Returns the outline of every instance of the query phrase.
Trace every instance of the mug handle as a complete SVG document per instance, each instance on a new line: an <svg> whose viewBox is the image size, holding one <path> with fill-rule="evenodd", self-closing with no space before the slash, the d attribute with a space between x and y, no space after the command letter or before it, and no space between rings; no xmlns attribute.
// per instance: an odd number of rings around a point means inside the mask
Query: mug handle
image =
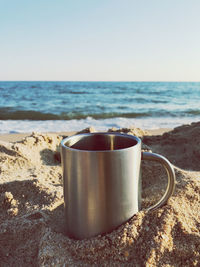
<svg viewBox="0 0 200 267"><path fill-rule="evenodd" d="M158 154L149 152L142 152L142 160L146 160L155 161L160 163L163 165L167 172L168 178L168 183L167 188L164 195L163 196L157 203L150 207L146 209L148 211L150 210L154 210L161 207L166 203L169 198L173 193L175 188L175 175L174 170L170 162L164 157Z"/></svg>

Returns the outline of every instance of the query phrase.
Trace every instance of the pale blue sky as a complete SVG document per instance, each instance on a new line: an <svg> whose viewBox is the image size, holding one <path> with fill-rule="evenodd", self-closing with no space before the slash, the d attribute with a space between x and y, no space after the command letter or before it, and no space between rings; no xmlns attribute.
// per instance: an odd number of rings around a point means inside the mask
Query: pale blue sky
<svg viewBox="0 0 200 267"><path fill-rule="evenodd" d="M0 80L60 80L87 81L91 80L102 81L200 81L200 0L194 0L75 0L0 0Z"/></svg>

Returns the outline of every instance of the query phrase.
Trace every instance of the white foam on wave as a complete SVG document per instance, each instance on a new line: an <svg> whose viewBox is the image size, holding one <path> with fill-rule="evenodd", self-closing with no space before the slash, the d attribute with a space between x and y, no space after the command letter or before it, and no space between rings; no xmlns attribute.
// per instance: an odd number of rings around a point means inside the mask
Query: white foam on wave
<svg viewBox="0 0 200 267"><path fill-rule="evenodd" d="M128 118L114 118L98 120L89 117L81 120L48 120L44 121L16 120L0 120L0 134L13 133L20 133L43 132L64 132L79 131L85 128L93 126L97 131L107 131L108 129L113 127L120 128L138 127L144 129L174 128L183 124L189 124L200 120L196 118L171 118L173 117L165 118L162 117L158 118L136 118L132 119Z"/></svg>

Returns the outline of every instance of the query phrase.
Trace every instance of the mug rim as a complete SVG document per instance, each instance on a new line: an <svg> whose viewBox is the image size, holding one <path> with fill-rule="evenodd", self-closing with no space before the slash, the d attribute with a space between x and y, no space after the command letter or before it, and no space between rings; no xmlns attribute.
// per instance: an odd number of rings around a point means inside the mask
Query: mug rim
<svg viewBox="0 0 200 267"><path fill-rule="evenodd" d="M121 151L134 148L141 144L141 140L140 138L133 135L127 134L128 133L110 132L95 132L93 133L82 133L69 136L65 138L61 141L61 146L65 149L73 151L82 152L96 152L94 153L101 152L105 152L107 153ZM110 150L90 150L73 148L69 146L65 145L65 143L71 139L81 137L79 136L84 137L89 136L93 136L96 135L112 135L124 137L131 139L132 139L137 142L136 144L128 147L118 149Z"/></svg>

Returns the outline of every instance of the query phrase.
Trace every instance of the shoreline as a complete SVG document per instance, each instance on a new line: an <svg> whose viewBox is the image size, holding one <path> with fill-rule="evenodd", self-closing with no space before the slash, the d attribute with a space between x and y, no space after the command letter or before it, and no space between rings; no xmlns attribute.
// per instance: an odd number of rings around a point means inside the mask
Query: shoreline
<svg viewBox="0 0 200 267"><path fill-rule="evenodd" d="M25 120L0 120L0 135L12 134L29 133L35 132L42 133L65 132L78 132L89 127L94 127L96 131L106 131L111 128L114 127L118 129L125 128L138 128L149 131L159 131L159 129L173 129L187 124L187 125L198 122L198 118L182 118L174 117L176 118L168 117L164 118L164 117L155 118L151 117L145 118L117 118L107 119L101 120L88 117L89 118L78 120L49 120L45 121Z"/></svg>

